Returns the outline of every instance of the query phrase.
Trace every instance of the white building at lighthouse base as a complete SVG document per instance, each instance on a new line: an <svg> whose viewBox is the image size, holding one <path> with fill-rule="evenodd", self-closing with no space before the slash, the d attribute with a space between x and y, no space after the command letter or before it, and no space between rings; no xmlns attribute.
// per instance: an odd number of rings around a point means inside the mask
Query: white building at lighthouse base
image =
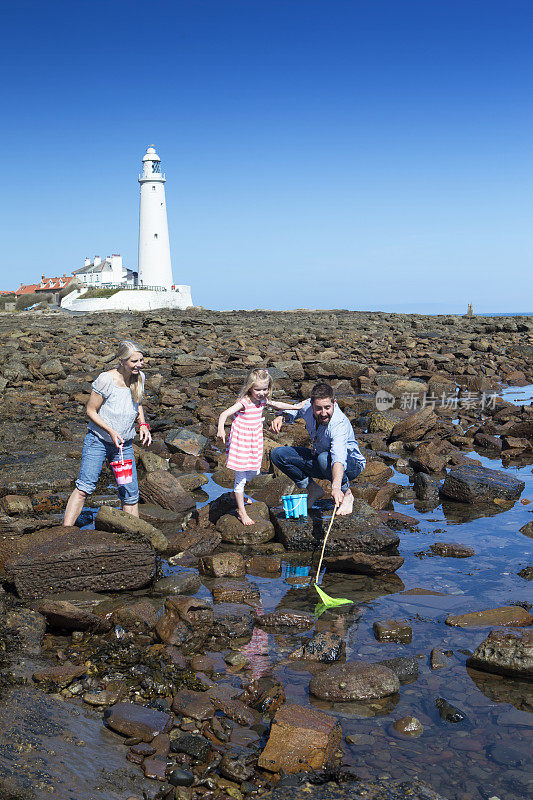
<svg viewBox="0 0 533 800"><path fill-rule="evenodd" d="M70 311L83 312L108 311L147 311L161 309L175 309L182 310L192 307L191 287L187 285L180 285L171 290L152 290L148 289L120 290L108 297L83 297L89 290L83 289L72 292L63 299L61 303L62 308Z"/></svg>

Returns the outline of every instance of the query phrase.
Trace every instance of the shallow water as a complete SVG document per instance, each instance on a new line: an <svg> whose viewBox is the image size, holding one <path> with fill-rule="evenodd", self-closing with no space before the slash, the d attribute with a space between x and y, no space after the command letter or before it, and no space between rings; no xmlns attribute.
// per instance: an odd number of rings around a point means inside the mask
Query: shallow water
<svg viewBox="0 0 533 800"><path fill-rule="evenodd" d="M533 795L533 767L530 755L533 738L533 684L468 670L465 665L467 656L486 638L489 628L467 630L445 626L444 621L449 612L460 613L533 600L533 584L516 575L521 568L533 564L533 541L518 531L527 522L533 520L533 457L529 462L507 468L527 483L521 498L532 500L530 506L518 502L503 507L493 504L480 510L461 504L446 503L431 511L419 511L413 503L394 503L395 510L420 520L417 529L400 531L399 551L406 561L395 578L386 582L358 576L323 575L323 586L330 595L351 598L355 605L340 607L336 613L346 640L346 660L376 661L397 656L416 656L420 675L414 683L402 685L398 695L383 702L329 704L309 697L310 666L287 657L300 644L302 636L269 635L257 628L251 643L244 648L257 675L270 670L283 681L288 701L317 706L338 717L350 742L344 742L344 760L362 777L390 776L396 780L419 776L450 800L525 800ZM279 606L312 611L318 599L313 589L294 589L282 578L248 576L260 589L263 610L269 611ZM372 630L373 622L387 619L407 620L414 631L411 644L377 643ZM420 556L433 542L455 542L473 547L475 556L465 559ZM425 729L418 739L401 737L391 728L394 720L408 715L418 717ZM455 724L441 720L434 701L441 696L464 713L465 721ZM504 398L518 404L530 404L533 399L533 386L505 390ZM435 647L450 653L447 667L432 671L429 666L430 651ZM501 459L490 459L475 452L468 454L489 468L502 469ZM203 487L210 501L228 490L210 481ZM410 476L397 472L391 480L408 487ZM410 595L404 592L418 587L429 593ZM210 592L203 586L199 595L210 598ZM180 571L166 564L165 573ZM320 621L331 618L329 611Z"/></svg>

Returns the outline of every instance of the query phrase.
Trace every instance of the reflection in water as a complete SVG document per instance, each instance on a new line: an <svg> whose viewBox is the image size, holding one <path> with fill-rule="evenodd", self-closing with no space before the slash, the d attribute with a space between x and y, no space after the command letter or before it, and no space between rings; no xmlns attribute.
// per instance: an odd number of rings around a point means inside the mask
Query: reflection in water
<svg viewBox="0 0 533 800"><path fill-rule="evenodd" d="M450 524L459 523L467 523L479 519L493 517L503 513L512 508L514 504L512 501L503 505L498 504L492 501L473 505L450 501L442 501L442 510L446 522Z"/></svg>
<svg viewBox="0 0 533 800"><path fill-rule="evenodd" d="M526 712L533 713L533 683L516 679L512 679L480 671L467 667L466 672L478 689L488 698L497 703L505 703L513 706L517 709Z"/></svg>
<svg viewBox="0 0 533 800"><path fill-rule="evenodd" d="M260 678L270 670L271 663L270 654L268 643L268 635L264 629L255 626L250 642L242 647L242 652L247 658L251 667L251 678L254 679Z"/></svg>
<svg viewBox="0 0 533 800"><path fill-rule="evenodd" d="M368 718L387 716L395 709L400 700L400 694L396 694L383 698L364 701L338 702L330 702L322 700L311 695L309 696L310 704L326 712L332 712L341 717Z"/></svg>

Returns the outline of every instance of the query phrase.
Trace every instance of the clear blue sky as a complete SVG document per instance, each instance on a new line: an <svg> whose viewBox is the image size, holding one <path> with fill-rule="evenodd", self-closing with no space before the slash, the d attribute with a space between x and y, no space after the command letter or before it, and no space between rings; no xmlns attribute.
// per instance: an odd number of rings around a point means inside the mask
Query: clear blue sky
<svg viewBox="0 0 533 800"><path fill-rule="evenodd" d="M440 303L439 309L464 311L469 301L480 311L532 311L533 205L532 67L531 38L533 11L530 0L154 0L20 1L2 9L2 160L0 289L79 268L87 255L121 253L129 267L137 268L139 168L144 149L153 142L163 161L175 282L191 284L194 302L209 308L402 308L415 311L425 303Z"/></svg>

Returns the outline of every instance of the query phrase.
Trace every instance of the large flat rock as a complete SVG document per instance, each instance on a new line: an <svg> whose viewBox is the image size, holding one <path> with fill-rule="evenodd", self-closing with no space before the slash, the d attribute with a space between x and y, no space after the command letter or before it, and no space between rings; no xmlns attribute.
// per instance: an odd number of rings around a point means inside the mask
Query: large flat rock
<svg viewBox="0 0 533 800"><path fill-rule="evenodd" d="M448 615L445 621L447 625L454 627L468 628L489 626L520 627L527 627L533 625L533 615L528 612L520 606L505 606L501 607L456 615Z"/></svg>
<svg viewBox="0 0 533 800"><path fill-rule="evenodd" d="M500 499L513 500L518 499L525 487L525 482L505 472L474 465L463 465L450 472L445 479L441 492L442 496L461 502L474 503Z"/></svg>
<svg viewBox="0 0 533 800"><path fill-rule="evenodd" d="M147 541L111 533L83 530L61 526L56 528L51 528L23 537L24 541L19 543L19 551L5 562L4 569L9 579L13 581L21 599L33 599L70 591L111 591L139 589L147 585L154 576L156 567L155 552Z"/></svg>
<svg viewBox="0 0 533 800"><path fill-rule="evenodd" d="M356 552L371 554L380 553L394 554L400 542L398 534L382 523L366 523L354 515L335 519L326 547L326 556L338 556ZM314 550L321 546L329 521L317 513L302 519L286 519L282 508L271 509L271 517L276 533L276 537L288 551L305 551Z"/></svg>

